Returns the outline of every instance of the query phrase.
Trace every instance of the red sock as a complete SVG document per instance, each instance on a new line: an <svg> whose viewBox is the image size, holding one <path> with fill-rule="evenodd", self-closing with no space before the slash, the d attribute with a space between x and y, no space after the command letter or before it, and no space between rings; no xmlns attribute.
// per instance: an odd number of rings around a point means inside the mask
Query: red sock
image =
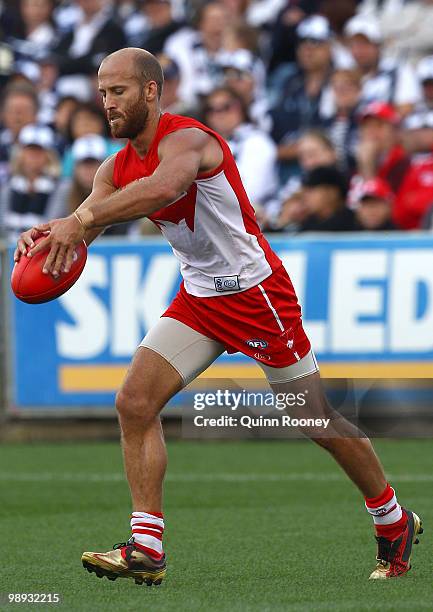
<svg viewBox="0 0 433 612"><path fill-rule="evenodd" d="M379 496L372 498L365 498L365 505L368 512L372 515L377 535L384 537L390 540L394 540L399 537L402 532L405 528L407 523L407 517L399 505L393 489L388 483L386 487Z"/></svg>

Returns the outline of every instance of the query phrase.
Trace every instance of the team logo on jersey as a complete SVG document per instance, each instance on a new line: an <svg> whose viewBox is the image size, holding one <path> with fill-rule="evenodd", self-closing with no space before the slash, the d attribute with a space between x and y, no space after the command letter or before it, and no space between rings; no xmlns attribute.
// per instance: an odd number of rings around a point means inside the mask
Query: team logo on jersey
<svg viewBox="0 0 433 612"><path fill-rule="evenodd" d="M268 345L269 344L265 341L260 339L251 339L246 341L246 344L252 348L266 349Z"/></svg>
<svg viewBox="0 0 433 612"><path fill-rule="evenodd" d="M239 279L238 275L231 276L226 276L214 277L214 280L216 291L220 292L229 291L240 290Z"/></svg>

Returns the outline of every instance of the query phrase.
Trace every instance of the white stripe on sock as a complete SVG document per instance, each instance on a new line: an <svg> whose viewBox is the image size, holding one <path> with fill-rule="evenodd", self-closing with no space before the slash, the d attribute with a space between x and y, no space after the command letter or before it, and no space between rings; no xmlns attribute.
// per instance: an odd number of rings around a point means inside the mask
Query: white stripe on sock
<svg viewBox="0 0 433 612"><path fill-rule="evenodd" d="M164 522L162 518L143 512L133 512L131 520L131 531L136 524L138 529L146 529L162 535L164 528ZM156 537L149 534L133 533L134 539L137 543L153 550L158 554L162 554L163 552L162 541ZM156 526L155 528L149 527L138 527L139 523L148 523ZM158 528L162 528L162 533Z"/></svg>
<svg viewBox="0 0 433 612"><path fill-rule="evenodd" d="M401 519L402 515L401 507L398 503L393 489L393 497L387 503L377 507L373 508L368 507L366 503L365 505L368 512L373 516L373 520L375 524L385 525L394 523Z"/></svg>
<svg viewBox="0 0 433 612"><path fill-rule="evenodd" d="M164 529L164 521L162 518L154 516L154 515L142 512L132 512L131 525L132 526L135 524L144 522L153 524Z"/></svg>

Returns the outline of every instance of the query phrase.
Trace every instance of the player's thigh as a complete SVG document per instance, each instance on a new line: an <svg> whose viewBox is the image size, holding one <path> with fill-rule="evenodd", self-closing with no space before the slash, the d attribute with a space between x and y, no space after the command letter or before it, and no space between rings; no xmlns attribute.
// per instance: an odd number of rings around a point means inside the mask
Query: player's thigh
<svg viewBox="0 0 433 612"><path fill-rule="evenodd" d="M225 350L222 344L206 336L174 318L166 316L161 318L155 326L150 330L143 340L140 346L147 347L160 355L176 370L181 378L183 387L187 385L212 364Z"/></svg>
<svg viewBox="0 0 433 612"><path fill-rule="evenodd" d="M160 411L169 399L201 373L224 351L224 347L219 343L203 335L177 320L164 316L147 334L138 348L118 396L116 405L120 413L127 412L131 414L143 413L154 415Z"/></svg>

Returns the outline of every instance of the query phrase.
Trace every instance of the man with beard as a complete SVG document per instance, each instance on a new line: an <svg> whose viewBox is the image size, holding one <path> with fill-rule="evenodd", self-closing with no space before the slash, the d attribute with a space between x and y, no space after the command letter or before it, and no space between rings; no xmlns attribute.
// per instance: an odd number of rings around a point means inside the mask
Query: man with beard
<svg viewBox="0 0 433 612"><path fill-rule="evenodd" d="M370 578L388 578L405 574L410 568L410 551L418 533L422 531L420 520L413 512L401 508L368 439L329 407L323 390L317 363L302 325L301 311L292 285L286 271L260 231L228 145L220 135L193 119L159 112L163 78L161 67L155 57L143 50L130 48L109 55L99 69L99 87L113 135L130 139L124 149L103 163L95 179L93 192L71 216L41 225L21 234L15 254L15 261L30 248L29 256L49 248L43 270L57 277L70 268L74 247L84 239L89 244L106 226L147 216L160 227L180 261L183 282L174 301L140 344L116 401L121 429L125 467L132 497L131 538L107 553L85 552L82 557L84 567L100 576L134 578L137 583L159 584L165 575L166 565L163 543L162 486L167 460L159 413L169 399L208 367L222 352L242 352L261 365L274 391L295 397L307 393L308 402L290 410L290 415L329 423L326 430L319 425L302 427L302 432L331 453L364 495L368 512L373 516L379 549L378 563ZM50 234L35 247L34 240L42 231ZM264 538L258 537L259 552Z"/></svg>

